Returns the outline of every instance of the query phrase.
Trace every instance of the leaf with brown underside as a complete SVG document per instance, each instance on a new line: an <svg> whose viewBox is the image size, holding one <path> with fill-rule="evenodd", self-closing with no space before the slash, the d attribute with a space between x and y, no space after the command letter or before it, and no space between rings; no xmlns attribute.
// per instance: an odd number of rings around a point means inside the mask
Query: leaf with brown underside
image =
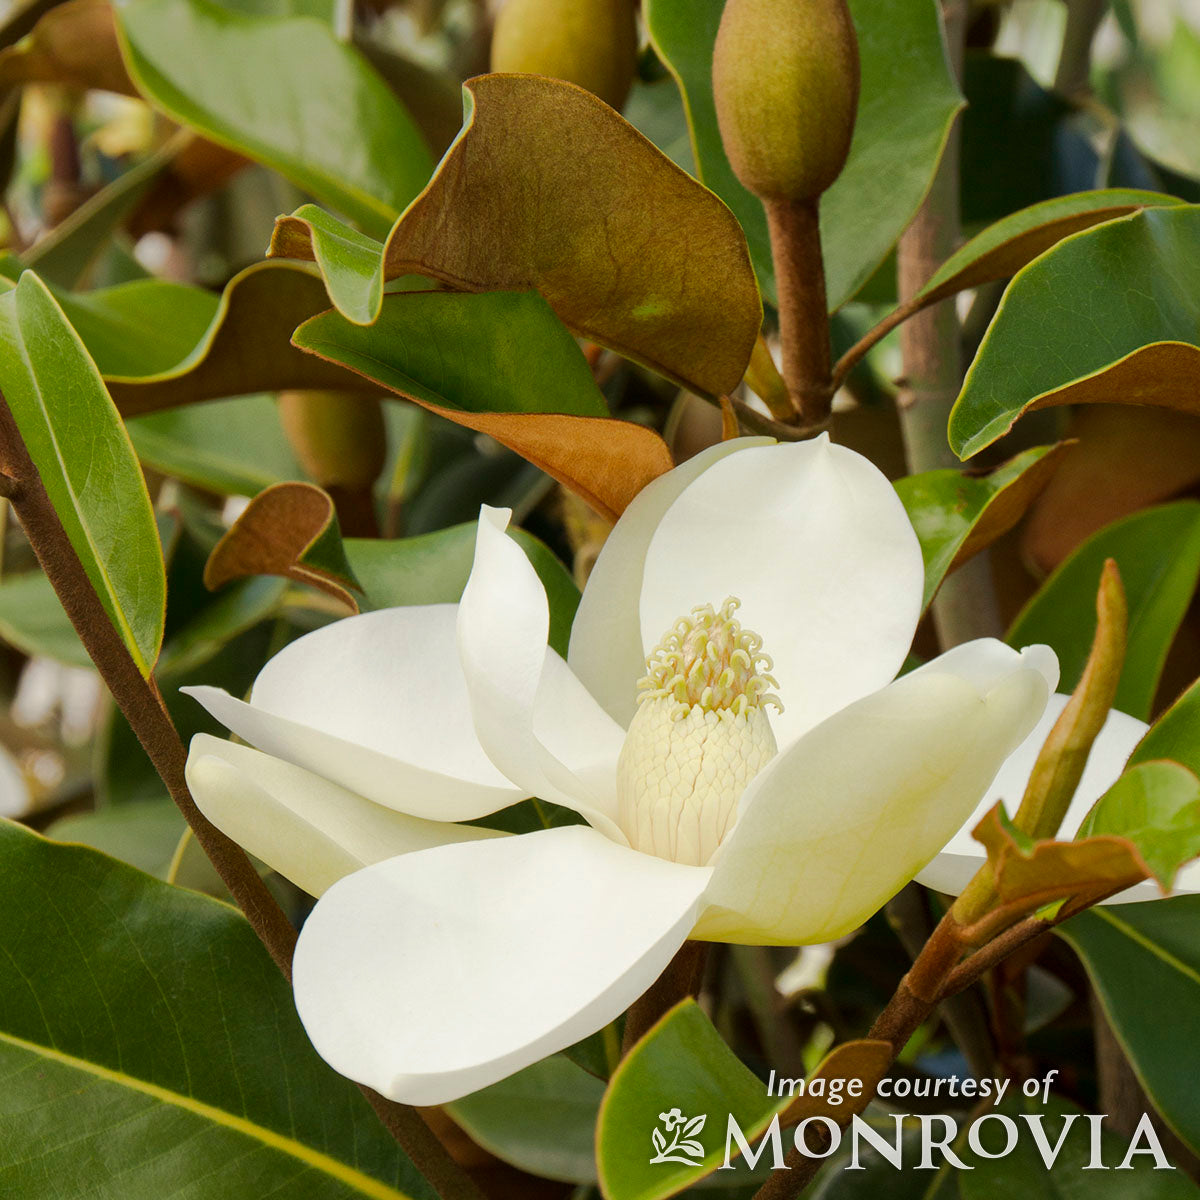
<svg viewBox="0 0 1200 1200"><path fill-rule="evenodd" d="M355 613L359 608L355 593L362 591L344 555L334 505L328 494L313 484L286 481L259 492L212 551L204 570L204 583L211 591L237 579L259 575L273 575L316 587L346 604Z"/></svg>
<svg viewBox="0 0 1200 1200"><path fill-rule="evenodd" d="M1033 504L1021 536L1021 555L1041 576L1050 574L1091 535L1116 521L1185 493L1200 481L1200 421L1197 416L1166 410L1107 405L1082 407L1072 412L1066 433L1079 443Z"/></svg>
<svg viewBox="0 0 1200 1200"><path fill-rule="evenodd" d="M537 292L484 293L417 292L387 295L375 324L359 325L330 310L296 329L294 345L360 373L362 377L453 422L496 438L575 492L602 515L614 521L643 486L673 466L667 445L655 431L630 422L612 419L576 342Z"/></svg>
<svg viewBox="0 0 1200 1200"><path fill-rule="evenodd" d="M487 75L464 84L465 126L431 181L393 228L383 254L383 278L421 273L463 291L538 290L572 331L648 366L683 386L715 398L734 389L742 378L762 322L761 304L742 229L721 200L677 167L620 116L588 92L569 83L537 76ZM310 227L302 220L283 218L278 225L271 254L314 258Z"/></svg>
<svg viewBox="0 0 1200 1200"><path fill-rule="evenodd" d="M103 90L130 96L138 95L126 71L119 49L112 6L107 0L66 0L43 15L29 35L16 44L0 51L0 87L29 83L57 83L84 90Z"/></svg>
<svg viewBox="0 0 1200 1200"><path fill-rule="evenodd" d="M985 846L993 873L996 891L1007 910L1028 913L1055 902L1068 901L1058 916L1063 919L1097 901L1151 877L1151 871L1133 842L1123 837L1101 835L1070 842L1046 840L1033 841L1018 833L1005 815L1002 804L997 804L976 827L972 835Z"/></svg>
<svg viewBox="0 0 1200 1200"><path fill-rule="evenodd" d="M105 376L111 394L123 416L131 417L197 401L262 392L296 389L379 391L356 374L297 350L291 343L292 332L307 319L328 306L323 282L311 269L280 263L261 263L244 270L227 285L219 309L204 338L183 361L166 371L146 376Z"/></svg>
<svg viewBox="0 0 1200 1200"><path fill-rule="evenodd" d="M781 1125L788 1126L816 1117L826 1117L839 1122L850 1112L863 1111L876 1086L890 1068L894 1053L891 1043L883 1040L862 1039L845 1043L837 1047L826 1056L808 1079L804 1095L796 1099L781 1115ZM843 1093L839 1103L832 1103L829 1096L814 1096L809 1093L816 1079L833 1080L862 1080L861 1103Z"/></svg>

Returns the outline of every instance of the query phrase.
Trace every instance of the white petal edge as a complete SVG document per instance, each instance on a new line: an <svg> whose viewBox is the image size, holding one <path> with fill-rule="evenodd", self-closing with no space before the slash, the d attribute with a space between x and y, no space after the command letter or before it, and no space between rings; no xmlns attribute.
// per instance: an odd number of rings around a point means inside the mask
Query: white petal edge
<svg viewBox="0 0 1200 1200"><path fill-rule="evenodd" d="M627 728L636 710L636 681L644 674L646 650L643 646L639 605L646 553L660 520L685 487L720 459L749 447L775 445L772 438L738 438L709 447L645 486L628 506L606 540L589 577L573 624L567 661L584 686L623 728Z"/></svg>
<svg viewBox="0 0 1200 1200"><path fill-rule="evenodd" d="M1058 693L1052 697L1043 718L1017 750L1009 757L985 797L933 861L916 877L919 883L947 894L958 895L987 859L983 846L971 836L976 825L997 802L1003 801L1010 816L1016 812L1040 749L1071 697ZM1058 835L1062 839L1072 839L1095 802L1120 776L1129 757L1148 729L1147 723L1113 709L1093 745L1088 762ZM1155 882L1147 880L1104 901L1106 905L1162 899L1162 893ZM1174 895L1200 891L1200 862L1184 866L1176 877Z"/></svg>
<svg viewBox="0 0 1200 1200"><path fill-rule="evenodd" d="M857 927L928 863L978 803L1004 761L1038 721L1050 694L1040 652L1028 655L989 643L951 659L946 670L936 670L939 660L862 699L810 731L770 763L751 784L743 798L739 821L717 853L708 899L714 907L701 921L695 936L719 940L795 944L831 941ZM980 659L1008 655L1008 673L979 685Z"/></svg>
<svg viewBox="0 0 1200 1200"><path fill-rule="evenodd" d="M922 609L925 571L918 539L894 487L868 459L821 436L808 442L749 447L714 463L683 490L660 520L646 554L640 608L643 651L648 654L677 620L699 604L720 605L728 595L743 601L738 620L763 638L763 651L772 658L784 711L770 718L781 749L831 714L888 683L904 663Z"/></svg>
<svg viewBox="0 0 1200 1200"><path fill-rule="evenodd" d="M301 766L379 804L426 819L457 822L487 815L528 796L498 771L480 748L470 717L466 686L458 659L456 633L457 606L446 604L393 608L346 618L302 637L271 658L257 678L248 704L212 686L183 688L228 729L265 752Z"/></svg>
<svg viewBox="0 0 1200 1200"><path fill-rule="evenodd" d="M493 841L439 847L376 865L341 880L319 901L299 935L293 981L298 1012L318 1053L341 1073L403 1103L431 1106L460 1098L574 1043L610 1022L653 983L689 934L711 873L706 868L684 867L618 846L594 830L578 825Z"/></svg>
<svg viewBox="0 0 1200 1200"><path fill-rule="evenodd" d="M385 859L439 845L507 836L497 831L418 819L384 808L299 767L245 746L201 734L192 739L186 767L186 781L199 809L222 832L309 894L317 897L344 876Z"/></svg>
<svg viewBox="0 0 1200 1200"><path fill-rule="evenodd" d="M616 841L626 841L617 824L616 765L625 733L588 693L563 660L547 644L549 612L545 589L521 548L505 532L512 511L482 507L473 568L458 609L458 647L476 735L487 756L504 775L529 793L572 808Z"/></svg>

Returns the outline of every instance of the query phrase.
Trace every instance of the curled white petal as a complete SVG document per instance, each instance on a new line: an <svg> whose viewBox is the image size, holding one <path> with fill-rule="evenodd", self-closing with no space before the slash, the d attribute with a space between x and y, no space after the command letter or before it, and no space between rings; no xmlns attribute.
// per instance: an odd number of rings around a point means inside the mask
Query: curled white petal
<svg viewBox="0 0 1200 1200"><path fill-rule="evenodd" d="M458 610L458 648L478 742L498 769L527 792L572 808L620 842L625 839L616 823L615 767L625 733L594 700L560 657L546 645L550 613L544 587L524 553L504 532L511 512L484 507L480 515L473 569Z"/></svg>
<svg viewBox="0 0 1200 1200"><path fill-rule="evenodd" d="M831 941L861 924L936 854L986 791L1007 755L1025 738L1044 708L1050 692L1040 651L1026 657L994 642L953 657L947 656L840 711L784 750L752 783L743 798L740 821L719 850L707 899L714 908L703 917L696 935L716 940L794 944ZM1008 658L1006 674L987 669L1001 658Z"/></svg>
<svg viewBox="0 0 1200 1200"><path fill-rule="evenodd" d="M248 704L212 687L184 688L222 724L263 751L307 769L377 803L430 820L463 821L487 815L528 795L498 771L481 749L471 722L465 683L459 663L455 630L457 605L434 605L387 609L341 620L296 640L269 661L258 676Z"/></svg>
<svg viewBox="0 0 1200 1200"><path fill-rule="evenodd" d="M192 739L186 769L187 783L199 809L224 833L309 894L319 896L341 877L385 859L437 845L505 836L489 829L417 819L382 807L304 769L250 748L201 734Z"/></svg>
<svg viewBox="0 0 1200 1200"><path fill-rule="evenodd" d="M438 847L381 863L339 881L320 899L301 932L293 964L297 1009L317 1051L338 1071L402 1103L425 1105L444 1103L490 1084L592 1033L624 1011L657 978L691 930L711 873L706 869L680 866L618 846L591 828L566 827L500 840Z"/></svg>

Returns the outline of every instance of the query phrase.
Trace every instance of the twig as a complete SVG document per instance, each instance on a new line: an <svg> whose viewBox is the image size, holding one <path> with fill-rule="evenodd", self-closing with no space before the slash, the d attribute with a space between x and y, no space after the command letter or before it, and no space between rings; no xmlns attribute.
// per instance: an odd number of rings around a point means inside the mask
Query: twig
<svg viewBox="0 0 1200 1200"><path fill-rule="evenodd" d="M658 979L650 988L628 1011L626 1016L622 1050L623 1058L632 1048L667 1011L684 998L696 995L700 989L708 950L707 942L689 941L684 944Z"/></svg>
<svg viewBox="0 0 1200 1200"><path fill-rule="evenodd" d="M830 334L817 200L798 202L765 199L764 206L767 216L776 273L782 354L782 374L803 424L818 425L828 420L833 392L832 385Z"/></svg>
<svg viewBox="0 0 1200 1200"><path fill-rule="evenodd" d="M51 503L6 402L0 396L0 478L3 488L43 569L94 664L196 837L253 929L285 976L289 978L297 933L243 850L207 820L196 806L185 781L186 752L153 680L143 676L111 623ZM480 1192L439 1143L416 1110L391 1102L363 1087L368 1101L419 1171L445 1200L481 1200Z"/></svg>

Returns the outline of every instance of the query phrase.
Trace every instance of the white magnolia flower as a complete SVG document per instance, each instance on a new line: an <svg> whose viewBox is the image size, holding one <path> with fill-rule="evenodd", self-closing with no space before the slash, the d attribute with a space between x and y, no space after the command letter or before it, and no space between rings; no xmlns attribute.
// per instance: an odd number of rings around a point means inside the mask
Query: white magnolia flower
<svg viewBox="0 0 1200 1200"><path fill-rule="evenodd" d="M822 439L786 446L749 438L716 446L649 485L622 516L598 559L575 620L567 661L547 648L548 610L544 588L519 546L505 534L508 513L484 508L473 570L460 604L390 609L343 620L298 640L266 664L247 704L211 687L191 691L215 716L259 751L201 736L193 744L187 774L198 804L221 829L320 899L301 933L293 967L297 1008L317 1050L340 1072L407 1103L438 1104L485 1086L603 1027L647 989L687 938L787 945L828 942L855 928L928 863L972 814L1005 760L1038 724L1057 679L1057 659L1046 646L1017 652L991 639L961 646L896 681L921 610L924 570L916 537L892 486L865 458ZM588 823L510 837L467 824L531 795L574 809Z"/></svg>

